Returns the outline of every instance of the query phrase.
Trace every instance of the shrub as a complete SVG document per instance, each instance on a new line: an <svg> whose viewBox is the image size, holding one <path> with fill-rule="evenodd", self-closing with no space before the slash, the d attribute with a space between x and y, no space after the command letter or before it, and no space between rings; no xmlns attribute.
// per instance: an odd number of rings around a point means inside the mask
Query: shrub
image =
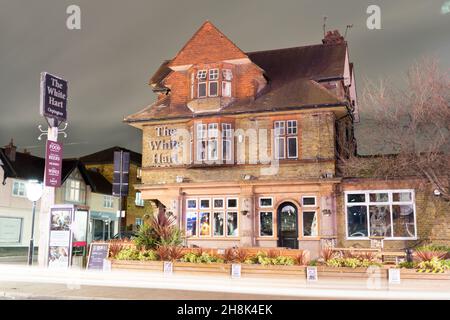
<svg viewBox="0 0 450 320"><path fill-rule="evenodd" d="M165 245L159 245L156 250L158 256L161 261L170 261L170 247Z"/></svg>
<svg viewBox="0 0 450 320"><path fill-rule="evenodd" d="M416 267L416 263L412 262L405 261L401 262L399 264L400 269L401 268L412 269Z"/></svg>
<svg viewBox="0 0 450 320"><path fill-rule="evenodd" d="M118 252L116 256L115 255L115 259L120 260L139 260L139 256L140 252L134 248L125 248Z"/></svg>
<svg viewBox="0 0 450 320"><path fill-rule="evenodd" d="M327 261L326 265L330 267L346 267L355 268L360 267L367 268L371 266L381 266L381 263L379 263L365 259L359 260L361 259L355 258L351 258L337 257L339 258L334 258Z"/></svg>
<svg viewBox="0 0 450 320"><path fill-rule="evenodd" d="M184 255L181 259L181 261L185 262L196 263L223 263L224 261L222 258L202 251L201 253L197 252L191 252L184 254Z"/></svg>
<svg viewBox="0 0 450 320"><path fill-rule="evenodd" d="M113 258L116 257L119 252L124 249L130 247L131 241L124 239L112 239L108 241L109 245L109 257Z"/></svg>
<svg viewBox="0 0 450 320"><path fill-rule="evenodd" d="M417 248L415 254L417 258L421 261L430 261L436 258L436 259L440 260L445 258L447 254L447 251L444 251L431 246L424 246Z"/></svg>
<svg viewBox="0 0 450 320"><path fill-rule="evenodd" d="M157 245L157 235L154 229L148 224L143 224L140 228L136 235L136 236L133 240L134 243L138 249L146 249L144 250L154 249Z"/></svg>
<svg viewBox="0 0 450 320"><path fill-rule="evenodd" d="M303 251L294 258L296 264L301 266L309 264L308 263L308 256L307 251Z"/></svg>
<svg viewBox="0 0 450 320"><path fill-rule="evenodd" d="M227 248L221 256L225 263L230 263L234 262L235 258L235 253L234 249L230 248Z"/></svg>
<svg viewBox="0 0 450 320"><path fill-rule="evenodd" d="M149 250L145 251L140 251L138 256L138 260L145 261L154 261L158 260L158 257L155 251L153 250Z"/></svg>
<svg viewBox="0 0 450 320"><path fill-rule="evenodd" d="M335 256L335 251L331 248L326 247L328 248L322 248L320 255L322 259L326 262L331 259Z"/></svg>
<svg viewBox="0 0 450 320"><path fill-rule="evenodd" d="M367 251L363 251L353 255L356 257L360 260L376 261L377 259L377 252Z"/></svg>
<svg viewBox="0 0 450 320"><path fill-rule="evenodd" d="M244 249L240 248L236 249L235 250L234 254L236 262L242 263L246 261L249 256L248 251Z"/></svg>
<svg viewBox="0 0 450 320"><path fill-rule="evenodd" d="M418 272L431 273L443 273L446 271L445 270L449 269L447 262L445 262L436 257L434 257L430 259L432 260L425 260L421 262L417 265L418 269L419 269Z"/></svg>

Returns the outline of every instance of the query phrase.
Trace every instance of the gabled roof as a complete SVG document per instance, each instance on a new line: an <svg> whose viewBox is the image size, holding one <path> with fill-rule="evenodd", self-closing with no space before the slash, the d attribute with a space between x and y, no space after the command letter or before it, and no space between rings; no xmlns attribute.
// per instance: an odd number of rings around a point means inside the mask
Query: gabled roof
<svg viewBox="0 0 450 320"><path fill-rule="evenodd" d="M142 154L132 151L128 149L116 146L110 148L106 149L87 155L80 157L80 160L85 164L109 164L114 162L114 152L119 151L130 152L130 162L140 166L142 162Z"/></svg>
<svg viewBox="0 0 450 320"><path fill-rule="evenodd" d="M219 61L237 59L247 58L247 55L209 21L205 21L202 25L191 38L171 61L168 65L169 67L193 64L202 63L213 63Z"/></svg>
<svg viewBox="0 0 450 320"><path fill-rule="evenodd" d="M0 157L3 164L4 174L4 180L9 177L14 178L25 180L37 180L41 182L43 181L44 172L45 164L45 159L25 153L19 152L16 151L15 161L11 161L6 155L3 148L0 148Z"/></svg>
<svg viewBox="0 0 450 320"><path fill-rule="evenodd" d="M86 172L89 177L90 180L93 184L92 189L93 187L93 192L96 193L108 195L112 195L112 184L100 173L94 170L89 170L90 169L86 170Z"/></svg>

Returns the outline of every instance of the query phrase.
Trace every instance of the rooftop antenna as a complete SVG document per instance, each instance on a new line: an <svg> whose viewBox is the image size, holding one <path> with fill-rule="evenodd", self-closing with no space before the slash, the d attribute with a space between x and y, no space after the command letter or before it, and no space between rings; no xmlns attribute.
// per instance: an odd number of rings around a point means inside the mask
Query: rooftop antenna
<svg viewBox="0 0 450 320"><path fill-rule="evenodd" d="M323 35L325 38L326 30L326 26L327 16L323 16Z"/></svg>
<svg viewBox="0 0 450 320"><path fill-rule="evenodd" d="M353 24L349 24L351 25L347 25L346 28L344 36L344 39L346 39L347 34L348 30L352 28L353 26Z"/></svg>

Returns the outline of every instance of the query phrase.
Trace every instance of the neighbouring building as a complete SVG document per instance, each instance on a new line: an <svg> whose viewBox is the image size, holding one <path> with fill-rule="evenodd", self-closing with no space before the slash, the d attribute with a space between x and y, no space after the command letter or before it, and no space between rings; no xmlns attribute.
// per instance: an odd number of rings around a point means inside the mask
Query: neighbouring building
<svg viewBox="0 0 450 320"><path fill-rule="evenodd" d="M134 185L140 183L141 179L141 169L142 155L130 150L116 146L87 155L80 158L84 165L88 168L96 171L105 177L111 184L113 183L114 161L114 152L119 151L130 152L129 191L128 196L123 198L122 205L122 210L126 210L125 218L121 219L121 230L136 231L143 222L145 214L149 214L153 210L149 201L144 201L139 190L134 189Z"/></svg>
<svg viewBox="0 0 450 320"><path fill-rule="evenodd" d="M338 31L327 32L321 44L282 49L252 52L243 52L211 23L206 21L173 59L164 61L148 83L157 95L156 102L125 118L126 123L142 130L142 179L135 187L145 200L149 200L161 211L174 215L180 228L186 232L188 246L216 247L247 246L300 248L309 249L315 257L323 245L370 246L371 237L383 237L387 247L403 248L405 243L419 240L426 221L427 209L417 202L422 198L410 181L353 180L341 178L337 165L338 157L344 158L357 154L353 126L359 120L354 67L350 61L348 44Z"/></svg>
<svg viewBox="0 0 450 320"><path fill-rule="evenodd" d="M25 254L30 241L32 217L32 205L26 195L26 183L30 180L37 180L43 183L43 177L45 162L43 158L32 155L28 152L19 152L12 142L0 150L0 176L2 180L0 187L0 254L3 250L7 254ZM114 236L118 229L118 220L117 216L118 206L118 198L112 196L112 184L104 177L94 170L88 170L79 159L63 159L62 169L61 187L55 189L55 204L73 204L85 207L90 210L90 216L88 238L88 242L95 240L106 240ZM35 244L39 243L39 217L40 201L37 201L34 238Z"/></svg>

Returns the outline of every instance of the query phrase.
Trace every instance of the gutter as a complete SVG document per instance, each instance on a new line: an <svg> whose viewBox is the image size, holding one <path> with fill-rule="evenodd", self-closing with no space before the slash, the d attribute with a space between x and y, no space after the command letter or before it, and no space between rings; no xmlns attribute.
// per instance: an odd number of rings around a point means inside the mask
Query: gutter
<svg viewBox="0 0 450 320"><path fill-rule="evenodd" d="M349 106L348 102L343 102L341 103L319 104L308 105L302 106L295 106L279 108L274 108L263 110L259 110L251 111L253 110L240 111L217 113L212 113L192 114L192 116L182 116L166 118L161 118L139 119L134 120L132 119L124 119L123 122L128 123L133 123L152 122L168 120L179 120L195 118L202 118L212 116L225 116L229 115L252 114L268 112L287 111L293 110L316 109L345 106L349 112Z"/></svg>

